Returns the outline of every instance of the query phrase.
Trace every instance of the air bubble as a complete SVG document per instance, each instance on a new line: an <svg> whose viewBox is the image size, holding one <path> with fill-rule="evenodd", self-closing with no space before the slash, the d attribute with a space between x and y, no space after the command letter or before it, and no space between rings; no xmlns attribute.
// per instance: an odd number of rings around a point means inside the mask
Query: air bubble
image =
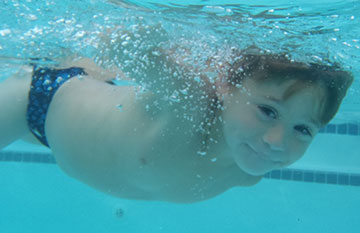
<svg viewBox="0 0 360 233"><path fill-rule="evenodd" d="M30 14L28 15L28 19L34 21L38 19L36 15Z"/></svg>
<svg viewBox="0 0 360 233"><path fill-rule="evenodd" d="M152 55L156 56L160 56L161 55L159 51L152 51Z"/></svg>
<svg viewBox="0 0 360 233"><path fill-rule="evenodd" d="M74 35L74 39L78 39L84 36L86 33L85 31L79 31Z"/></svg>
<svg viewBox="0 0 360 233"><path fill-rule="evenodd" d="M172 94L169 99L170 99L170 101L178 103L180 102L179 93L179 92L175 90Z"/></svg>
<svg viewBox="0 0 360 233"><path fill-rule="evenodd" d="M123 110L123 105L121 104L119 104L115 107L118 108L120 111L121 113Z"/></svg>
<svg viewBox="0 0 360 233"><path fill-rule="evenodd" d="M11 34L11 30L9 29L2 29L4 30L0 30L0 34L1 36L5 36Z"/></svg>
<svg viewBox="0 0 360 233"><path fill-rule="evenodd" d="M203 151L198 151L197 154L201 156L205 156L207 153Z"/></svg>
<svg viewBox="0 0 360 233"><path fill-rule="evenodd" d="M180 94L181 93L184 95L188 95L188 93L187 89L182 89L184 90L180 90Z"/></svg>
<svg viewBox="0 0 360 233"><path fill-rule="evenodd" d="M197 82L200 83L201 79L199 76L197 76L193 79Z"/></svg>

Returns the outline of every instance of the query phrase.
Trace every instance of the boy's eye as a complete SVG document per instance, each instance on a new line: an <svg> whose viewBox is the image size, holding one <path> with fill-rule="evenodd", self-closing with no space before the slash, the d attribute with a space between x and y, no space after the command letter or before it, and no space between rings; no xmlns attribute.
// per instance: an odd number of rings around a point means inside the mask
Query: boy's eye
<svg viewBox="0 0 360 233"><path fill-rule="evenodd" d="M295 126L295 128L296 130L304 135L311 136L312 138L312 134L311 131L308 127L303 125L298 125L300 126Z"/></svg>
<svg viewBox="0 0 360 233"><path fill-rule="evenodd" d="M262 113L266 116L270 118L275 119L278 117L278 114L276 110L271 107L262 105L259 105L258 107L261 112Z"/></svg>

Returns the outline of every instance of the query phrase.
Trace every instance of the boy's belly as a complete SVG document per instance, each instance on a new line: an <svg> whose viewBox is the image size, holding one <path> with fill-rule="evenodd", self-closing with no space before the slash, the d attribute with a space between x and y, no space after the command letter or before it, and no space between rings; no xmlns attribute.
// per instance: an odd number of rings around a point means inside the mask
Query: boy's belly
<svg viewBox="0 0 360 233"><path fill-rule="evenodd" d="M209 153L205 158L198 155L200 141L195 134L190 134L186 125L174 125L167 114L159 114L152 117L143 113L145 104L136 102L133 91L129 88L115 89L108 85L92 81L72 79L72 84L67 83L56 93L50 106L46 122L46 132L49 144L60 167L71 176L87 184L107 193L124 198L135 199L171 201L176 202L192 202L207 199L216 195L239 183L244 177L235 165L223 167L212 159L217 155Z"/></svg>
<svg viewBox="0 0 360 233"><path fill-rule="evenodd" d="M224 174L232 174L231 170L223 170L210 161L210 156L206 158L201 158L187 141L174 138L169 140L165 139L172 136L166 134L158 138L149 140L149 136L129 135L128 139L119 140L116 147L110 141L117 136L108 136L107 140L103 137L97 138L95 133L88 136L73 133L74 139L60 139L50 145L60 167L71 176L84 182L91 186L109 194L123 198L149 200L157 200L177 202L193 202L210 198L228 189L231 185L231 176L228 180L224 178Z"/></svg>

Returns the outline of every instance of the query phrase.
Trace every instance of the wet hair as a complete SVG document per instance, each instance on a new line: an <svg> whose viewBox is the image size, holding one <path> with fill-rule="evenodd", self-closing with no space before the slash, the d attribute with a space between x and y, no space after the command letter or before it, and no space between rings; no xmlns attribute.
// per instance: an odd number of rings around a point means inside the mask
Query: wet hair
<svg viewBox="0 0 360 233"><path fill-rule="evenodd" d="M223 109L223 101L219 99L216 92L219 85L228 88L230 93L237 88L242 86L243 82L249 78L259 83L280 85L288 81L292 81L291 85L287 87L283 96L285 100L289 98L293 95L307 88L313 88L317 91L317 95L319 103L318 119L320 127L324 127L336 114L344 97L354 78L351 73L344 70L336 63L321 64L313 63L306 63L294 61L285 54L252 53L252 49L239 52L235 51L231 60L232 64L228 63L222 68L225 74L221 76L220 81L216 84L217 88L214 89L214 84L203 77L204 82L207 83L208 91L208 104L206 117L201 123L201 130L204 136L202 139L201 151L206 151L209 147L210 134L212 127L221 117L221 113Z"/></svg>
<svg viewBox="0 0 360 233"><path fill-rule="evenodd" d="M304 63L292 61L285 55L263 54L251 54L243 52L236 56L235 62L230 67L227 79L226 80L230 87L235 87L241 85L244 80L250 78L257 82L281 84L287 81L295 81L286 90L283 98L286 99L298 92L306 88L313 87L323 90L324 95L320 99L321 108L319 109L320 119L319 119L321 126L325 126L335 115L353 80L352 74L343 70L336 64L329 65L310 63Z"/></svg>

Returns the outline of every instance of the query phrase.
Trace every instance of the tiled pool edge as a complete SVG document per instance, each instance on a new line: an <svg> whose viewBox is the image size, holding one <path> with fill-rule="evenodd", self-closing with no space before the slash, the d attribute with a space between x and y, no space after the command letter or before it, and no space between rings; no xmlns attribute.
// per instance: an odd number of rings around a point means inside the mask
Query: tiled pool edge
<svg viewBox="0 0 360 233"><path fill-rule="evenodd" d="M274 170L266 174L264 177L270 179L287 180L305 182L311 183L332 184L336 185L353 186L360 186L360 174L340 172L321 171L315 170L295 169L291 169L288 168L284 169Z"/></svg>
<svg viewBox="0 0 360 233"><path fill-rule="evenodd" d="M356 136L360 136L360 124L352 123L344 123L342 124L329 124L327 125L319 131L319 133L334 134L338 134Z"/></svg>
<svg viewBox="0 0 360 233"><path fill-rule="evenodd" d="M9 151L0 151L0 163L1 161L8 162L16 162L35 163L39 163L56 164L56 163L55 159L51 153L28 152Z"/></svg>
<svg viewBox="0 0 360 233"><path fill-rule="evenodd" d="M272 179L295 181L314 183L328 184L350 186L360 186L360 174L349 173L339 172L333 172L312 170L298 169L283 169L275 170L266 174L263 178ZM14 162L35 163L52 164L56 164L55 160L51 153L22 152L12 151L0 151L0 161L7 162Z"/></svg>

